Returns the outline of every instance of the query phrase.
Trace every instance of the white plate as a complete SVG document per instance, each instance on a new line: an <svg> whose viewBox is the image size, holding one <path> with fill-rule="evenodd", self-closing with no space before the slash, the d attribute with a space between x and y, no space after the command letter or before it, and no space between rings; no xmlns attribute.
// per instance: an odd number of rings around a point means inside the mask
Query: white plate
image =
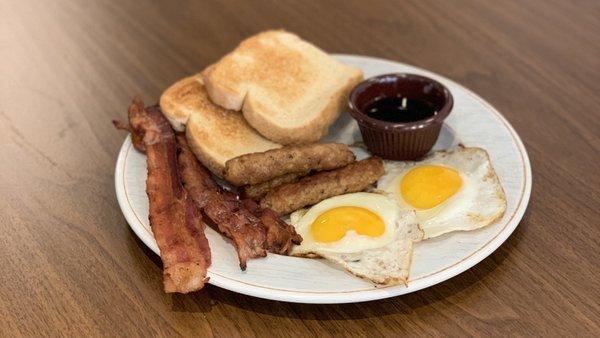
<svg viewBox="0 0 600 338"><path fill-rule="evenodd" d="M212 265L209 269L210 283L223 288L244 294L274 300L305 303L341 303L358 302L398 296L428 287L446 280L470 268L488 256L506 240L516 227L524 214L531 192L531 169L526 151L519 137L507 121L493 107L471 91L448 79L422 69L391 61L362 56L334 55L348 65L362 69L366 78L381 74L395 72L407 72L425 75L435 79L447 86L454 96L455 104L435 148L442 149L461 143L467 146L482 147L488 151L507 197L508 205L504 217L494 224L476 231L453 233L418 243L415 247L409 282L407 286L377 287L351 275L324 260L298 258L269 254L266 258L249 260L246 272L240 271L234 248L212 229L206 230L212 253ZM115 170L116 193L123 214L133 230L145 244L158 255L159 251L148 223L148 201L145 191L145 183L147 174L145 156L135 151L128 136L121 148ZM340 141L349 144L361 139L357 124L345 113L332 128L326 139Z"/></svg>

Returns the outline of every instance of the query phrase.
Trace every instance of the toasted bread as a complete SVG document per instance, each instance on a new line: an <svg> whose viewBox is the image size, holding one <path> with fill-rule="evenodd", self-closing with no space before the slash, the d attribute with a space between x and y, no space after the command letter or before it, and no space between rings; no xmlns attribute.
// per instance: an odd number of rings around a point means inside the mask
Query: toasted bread
<svg viewBox="0 0 600 338"><path fill-rule="evenodd" d="M288 32L282 31L266 31L245 40L232 52L205 70L202 75L208 93L213 103L225 108L242 112L247 122L265 137L278 143L287 144L315 142L325 135L330 125L335 121L346 104L347 94L354 85L363 78L360 70L344 65L313 45Z"/></svg>
<svg viewBox="0 0 600 338"><path fill-rule="evenodd" d="M202 88L202 77L198 74L183 79L170 86L160 97L159 104L165 116L169 121L174 129L181 132L185 131L185 127L190 115L198 111L209 110L212 108L205 109L206 106L210 106L210 102L206 102L206 97L200 92L204 92Z"/></svg>
<svg viewBox="0 0 600 338"><path fill-rule="evenodd" d="M226 161L233 158L247 153L260 152L280 147L280 145L266 139L249 126L240 113L224 109L211 103L199 75L195 75L183 79L174 84L163 93L160 99L160 105L163 112L174 128L179 131L185 131L188 142L193 152L203 164L217 176L222 177Z"/></svg>

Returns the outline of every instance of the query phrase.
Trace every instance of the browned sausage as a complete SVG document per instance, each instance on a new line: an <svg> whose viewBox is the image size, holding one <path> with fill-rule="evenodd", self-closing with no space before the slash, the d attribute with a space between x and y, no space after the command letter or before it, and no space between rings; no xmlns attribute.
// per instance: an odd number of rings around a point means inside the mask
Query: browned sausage
<svg viewBox="0 0 600 338"><path fill-rule="evenodd" d="M262 208L269 208L281 214L287 214L306 206L315 204L327 198L347 193L362 191L378 180L384 173L384 169L382 160L376 157L372 157L335 170L320 172L313 175L302 178L298 182L285 184L271 190L261 201Z"/></svg>
<svg viewBox="0 0 600 338"><path fill-rule="evenodd" d="M282 175L292 173L301 173L313 170L319 171L324 170L329 170L341 167L354 162L355 156L346 145L338 143L318 143L314 144L293 146L288 146L259 153L246 154L226 161L224 177L230 183L236 186L251 185L265 182Z"/></svg>
<svg viewBox="0 0 600 338"><path fill-rule="evenodd" d="M244 186L241 190L244 198L249 198L255 200L259 200L263 197L272 189L279 186L284 184L298 181L298 180L307 173L290 173L280 176L276 177L268 181L261 183L253 185Z"/></svg>

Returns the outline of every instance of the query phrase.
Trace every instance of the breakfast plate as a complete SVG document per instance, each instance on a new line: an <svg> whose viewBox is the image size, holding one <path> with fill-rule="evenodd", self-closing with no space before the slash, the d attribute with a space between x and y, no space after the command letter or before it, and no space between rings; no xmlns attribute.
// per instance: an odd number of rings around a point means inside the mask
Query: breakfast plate
<svg viewBox="0 0 600 338"><path fill-rule="evenodd" d="M239 269L238 258L230 243L212 229L205 230L212 253L212 264L208 270L209 283L236 292L266 299L304 303L345 303L366 301L387 298L409 293L440 283L470 268L494 252L512 233L522 218L529 200L532 182L530 162L522 142L512 127L497 110L484 100L466 88L444 77L416 67L396 62L369 57L337 54L333 56L347 65L363 70L365 78L381 74L401 72L427 76L440 82L448 88L454 97L454 109L446 120L434 149L447 149L460 145L483 148L487 150L506 195L507 203L506 211L501 219L491 225L475 231L450 233L415 244L408 285L377 286L353 276L323 259L310 259L270 254L266 258L249 260L246 272ZM135 151L129 136L123 144L118 157L115 172L115 182L117 197L124 216L137 236L153 251L159 255L159 250L151 231L148 219L148 199L146 193L146 156ZM357 124L346 112L335 122L325 140L345 143L351 145L360 144L361 138ZM354 148L359 159L367 156L366 152L360 148Z"/></svg>

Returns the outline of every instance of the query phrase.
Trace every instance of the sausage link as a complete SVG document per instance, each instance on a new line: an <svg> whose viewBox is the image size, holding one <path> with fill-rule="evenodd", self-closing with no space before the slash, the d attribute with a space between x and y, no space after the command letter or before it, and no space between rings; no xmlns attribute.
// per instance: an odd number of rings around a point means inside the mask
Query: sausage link
<svg viewBox="0 0 600 338"><path fill-rule="evenodd" d="M226 162L224 176L227 181L235 186L252 185L262 183L283 175L291 173L304 173L312 170L316 171L329 170L344 166L355 161L355 157L351 150L346 145L338 143L317 143L315 144L292 146L288 146L259 153L253 153L244 155L231 159Z"/></svg>
<svg viewBox="0 0 600 338"><path fill-rule="evenodd" d="M330 171L319 172L313 175L302 178L298 182L285 184L271 190L261 201L261 207L265 208L269 208L283 215L294 211L306 206L315 204L327 198L343 194L362 191L378 180L384 173L384 169L382 159L375 157L371 157L364 160L353 163L345 167Z"/></svg>

